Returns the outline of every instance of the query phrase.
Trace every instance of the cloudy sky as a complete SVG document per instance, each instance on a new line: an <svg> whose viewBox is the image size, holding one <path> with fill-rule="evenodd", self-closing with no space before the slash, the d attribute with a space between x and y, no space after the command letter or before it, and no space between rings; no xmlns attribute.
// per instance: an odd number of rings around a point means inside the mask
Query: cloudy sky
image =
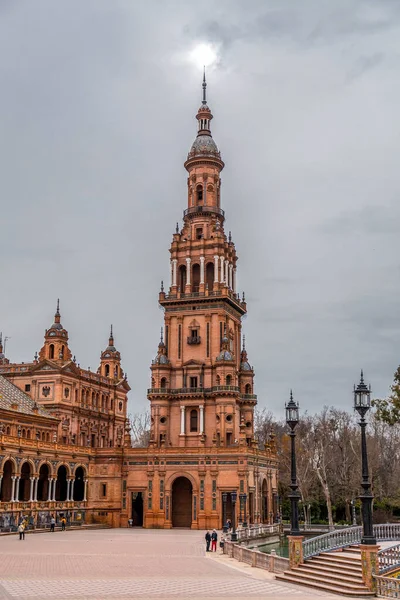
<svg viewBox="0 0 400 600"><path fill-rule="evenodd" d="M106 346L111 322L131 387L131 412L145 409L150 363L156 352L163 315L157 303L160 280L169 278L169 248L176 221L181 221L186 199L186 173L182 165L196 132L195 114L201 97L201 71L195 48L209 44L218 59L208 70L208 97L214 115L213 134L225 162L222 202L239 256L238 287L246 292L249 313L244 323L250 362L255 366L259 404L281 416L291 386L302 408L312 412L327 404L350 408L352 386L362 366L377 396L385 396L400 358L400 234L399 116L400 106L400 3L394 0L222 0L216 1L44 0L0 0L0 130L1 266L0 329L10 338L6 352L12 361L30 361L42 344L44 329L51 324L59 296L63 323L70 333L70 348L84 368L97 369L100 351Z"/></svg>

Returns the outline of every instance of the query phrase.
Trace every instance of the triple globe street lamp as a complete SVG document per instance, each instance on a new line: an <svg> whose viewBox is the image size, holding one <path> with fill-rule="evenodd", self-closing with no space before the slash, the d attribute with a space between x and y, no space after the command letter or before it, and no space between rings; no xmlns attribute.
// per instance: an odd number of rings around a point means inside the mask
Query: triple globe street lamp
<svg viewBox="0 0 400 600"><path fill-rule="evenodd" d="M299 421L299 404L294 401L292 391L291 389L289 402L285 405L286 415L286 422L290 429L291 447L291 481L290 485L291 493L288 495L291 503L291 523L290 536L300 536L298 506L300 495L298 489L296 465L295 438L296 436L295 429Z"/></svg>

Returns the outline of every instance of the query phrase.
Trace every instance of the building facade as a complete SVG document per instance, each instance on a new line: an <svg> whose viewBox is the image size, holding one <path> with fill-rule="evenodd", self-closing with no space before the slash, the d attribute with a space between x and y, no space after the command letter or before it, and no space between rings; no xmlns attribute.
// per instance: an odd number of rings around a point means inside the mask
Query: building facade
<svg viewBox="0 0 400 600"><path fill-rule="evenodd" d="M261 451L254 437L254 409L258 400L254 390L254 371L248 360L241 321L247 310L244 294L238 295L236 280L238 258L231 234L224 231L225 213L221 206L221 173L225 165L211 134L212 115L206 99L206 82L204 78L202 103L197 113L198 132L184 165L187 171L187 206L184 211L182 229L177 224L170 249L170 283L167 290L162 283L158 301L164 312L164 324L157 353L151 365L151 381L148 393L151 416L150 440L147 448L132 448L127 420L127 393L130 389L121 367L121 357L115 346L112 332L96 373L81 369L69 349L67 332L62 325L58 304L53 324L45 333L44 344L32 363L11 364L0 351L0 377L8 385L7 396L12 397L12 388L22 395L12 406L11 398L3 410L0 403L1 435L0 476L3 480L0 502L0 518L11 511L29 511L38 518L39 512L65 511L74 516L83 512L97 520L124 527L132 518L134 525L152 528L190 527L194 529L219 528L233 516L236 497L236 521L273 522L278 512L276 450L272 439ZM21 413L22 404L30 407Z"/></svg>

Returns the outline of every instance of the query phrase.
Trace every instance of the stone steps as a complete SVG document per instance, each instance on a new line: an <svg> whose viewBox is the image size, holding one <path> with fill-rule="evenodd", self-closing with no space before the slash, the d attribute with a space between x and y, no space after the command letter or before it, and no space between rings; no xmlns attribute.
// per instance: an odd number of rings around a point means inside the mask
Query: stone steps
<svg viewBox="0 0 400 600"><path fill-rule="evenodd" d="M362 577L361 558L359 549L355 548L347 549L343 551L324 553L306 560L303 564L289 571L276 575L276 579L298 585L302 585L349 597L371 597L375 595L364 585Z"/></svg>

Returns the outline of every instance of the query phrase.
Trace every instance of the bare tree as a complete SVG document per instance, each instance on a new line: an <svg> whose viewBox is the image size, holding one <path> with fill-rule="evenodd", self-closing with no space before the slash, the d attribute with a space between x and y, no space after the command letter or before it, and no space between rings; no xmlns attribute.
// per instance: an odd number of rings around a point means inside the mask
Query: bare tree
<svg viewBox="0 0 400 600"><path fill-rule="evenodd" d="M147 447L149 443L150 435L150 413L147 411L144 412L131 414L128 416L131 429L132 447Z"/></svg>

